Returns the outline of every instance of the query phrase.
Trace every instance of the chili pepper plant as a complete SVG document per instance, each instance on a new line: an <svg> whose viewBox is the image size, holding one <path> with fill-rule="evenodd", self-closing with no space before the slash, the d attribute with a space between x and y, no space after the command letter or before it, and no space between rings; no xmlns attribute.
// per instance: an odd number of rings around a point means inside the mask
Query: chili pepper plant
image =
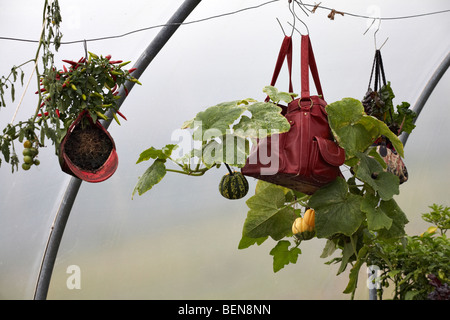
<svg viewBox="0 0 450 320"><path fill-rule="evenodd" d="M119 117L126 119L124 115L118 110L119 88L123 86L126 94L128 94L124 85L128 80L140 84L131 74L135 69L125 69L131 61L112 60L110 55L100 56L90 52L76 61L64 60L61 66L55 65L54 54L60 48L62 34L58 28L62 20L58 0L50 1L44 1L43 18L44 27L41 33L35 57L24 63L12 67L10 75L0 77L0 107L6 107L6 102L4 96L7 88L11 90L11 101L15 100L15 84L18 78L23 86L25 74L21 68L28 63L33 63L38 86L37 95L37 105L34 112L28 120L7 124L0 135L0 148L5 162L10 163L12 167L12 172L17 169L20 162L15 146L16 140L24 144L23 170L28 170L31 165L39 163L35 158L30 163L30 153L36 158L40 148L45 146L46 139L50 139L55 146L55 154L59 154L59 146L72 122L83 112L88 114L94 123L99 119L107 120L105 113L110 110L116 122L120 124ZM0 157L0 165L3 163Z"/></svg>
<svg viewBox="0 0 450 320"><path fill-rule="evenodd" d="M36 93L39 97L40 104L32 117L26 121L20 121L15 125L9 124L3 131L4 135L0 137L2 144L2 151L6 161L10 160L10 147L14 150L12 144L14 140L31 142L35 149L45 146L45 141L48 137L55 145L55 154L59 153L59 145L66 134L68 128L81 112L87 111L93 123L100 119L107 120L106 112L110 110L116 122L120 125L119 117L127 119L118 109L119 89L122 85L127 95L127 89L124 85L127 80L140 84L140 82L130 74L136 69L127 69L123 68L131 61L124 62L120 60L111 60L111 56L99 56L89 51L89 56L81 58L77 61L63 60L64 64L59 70L55 67L48 69L39 79L40 88ZM18 163L18 159L12 162L13 168ZM24 165L25 170L30 169Z"/></svg>

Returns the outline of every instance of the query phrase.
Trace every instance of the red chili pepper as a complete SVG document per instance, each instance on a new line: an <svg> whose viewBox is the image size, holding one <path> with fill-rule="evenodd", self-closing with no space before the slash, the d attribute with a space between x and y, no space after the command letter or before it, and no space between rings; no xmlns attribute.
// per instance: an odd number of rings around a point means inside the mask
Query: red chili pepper
<svg viewBox="0 0 450 320"><path fill-rule="evenodd" d="M42 92L46 91L46 88L41 88L41 89L35 92L35 94L39 94L37 93Z"/></svg>
<svg viewBox="0 0 450 320"><path fill-rule="evenodd" d="M111 55L109 55L105 56L106 59L110 60L111 59Z"/></svg>
<svg viewBox="0 0 450 320"><path fill-rule="evenodd" d="M116 110L116 113L121 116L124 120L128 120L127 119L120 111Z"/></svg>
<svg viewBox="0 0 450 320"><path fill-rule="evenodd" d="M76 65L77 67L78 63L70 60L62 60L62 61L67 63L70 64L75 67Z"/></svg>
<svg viewBox="0 0 450 320"><path fill-rule="evenodd" d="M41 103L40 108L41 108L45 105L45 101Z"/></svg>
<svg viewBox="0 0 450 320"><path fill-rule="evenodd" d="M114 61L109 61L110 64L119 64L123 62L123 60L118 60Z"/></svg>
<svg viewBox="0 0 450 320"><path fill-rule="evenodd" d="M115 84L113 88L111 90L113 93L117 88L117 84Z"/></svg>
<svg viewBox="0 0 450 320"><path fill-rule="evenodd" d="M44 116L48 116L48 112L46 112L45 111ZM39 113L38 116L41 117L42 117L42 114Z"/></svg>
<svg viewBox="0 0 450 320"><path fill-rule="evenodd" d="M60 113L58 109L55 109L56 115L57 113L58 118L60 118Z"/></svg>
<svg viewBox="0 0 450 320"><path fill-rule="evenodd" d="M128 96L129 92L127 88L126 87L125 85L124 87L123 87L126 93L126 96Z"/></svg>
<svg viewBox="0 0 450 320"><path fill-rule="evenodd" d="M136 68L132 68L127 71L130 73L131 73L136 70Z"/></svg>
<svg viewBox="0 0 450 320"><path fill-rule="evenodd" d="M68 71L65 65L63 65L64 72L67 73Z"/></svg>

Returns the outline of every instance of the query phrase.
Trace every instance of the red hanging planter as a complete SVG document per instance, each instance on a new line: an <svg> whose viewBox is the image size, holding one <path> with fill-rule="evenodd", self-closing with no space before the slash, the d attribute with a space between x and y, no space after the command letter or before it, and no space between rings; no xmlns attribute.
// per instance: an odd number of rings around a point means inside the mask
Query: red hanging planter
<svg viewBox="0 0 450 320"><path fill-rule="evenodd" d="M85 181L94 183L101 182L111 177L118 167L118 157L114 141L108 131L103 127L99 121L94 122L87 110L83 110L71 125L60 145L59 160L61 168L64 172Z"/></svg>

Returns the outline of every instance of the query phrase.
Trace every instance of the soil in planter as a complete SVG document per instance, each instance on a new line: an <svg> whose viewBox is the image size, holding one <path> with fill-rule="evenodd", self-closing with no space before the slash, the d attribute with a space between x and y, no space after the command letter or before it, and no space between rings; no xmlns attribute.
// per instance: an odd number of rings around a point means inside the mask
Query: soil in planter
<svg viewBox="0 0 450 320"><path fill-rule="evenodd" d="M113 146L111 141L107 135L99 128L94 125L88 125L83 127L79 124L74 129L66 141L65 148L65 153L74 164L83 170L94 171L100 168L108 158L112 150Z"/></svg>

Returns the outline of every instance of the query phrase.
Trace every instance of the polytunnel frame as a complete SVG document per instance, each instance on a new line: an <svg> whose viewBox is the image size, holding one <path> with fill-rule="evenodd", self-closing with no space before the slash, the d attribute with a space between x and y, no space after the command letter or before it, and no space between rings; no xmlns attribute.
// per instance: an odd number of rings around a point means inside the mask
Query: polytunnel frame
<svg viewBox="0 0 450 320"><path fill-rule="evenodd" d="M63 195L57 212L51 228L49 236L43 256L35 289L34 300L46 300L56 257L69 216L79 190L82 180L72 176ZM185 0L141 55L133 67L136 68L134 77L138 79L163 47L183 22L202 0ZM446 56L442 61L433 74L425 86L412 109L417 115L414 120L416 122L428 99L450 65L450 52ZM124 87L119 90L120 99L118 101L118 107L120 108L127 96ZM102 121L102 125L107 129L112 121L112 112L110 111L106 114L109 120ZM369 300L377 300L377 288L369 289ZM405 145L409 136L409 133L403 133L400 137L401 142ZM129 93L134 86L135 82L127 82L125 85Z"/></svg>

